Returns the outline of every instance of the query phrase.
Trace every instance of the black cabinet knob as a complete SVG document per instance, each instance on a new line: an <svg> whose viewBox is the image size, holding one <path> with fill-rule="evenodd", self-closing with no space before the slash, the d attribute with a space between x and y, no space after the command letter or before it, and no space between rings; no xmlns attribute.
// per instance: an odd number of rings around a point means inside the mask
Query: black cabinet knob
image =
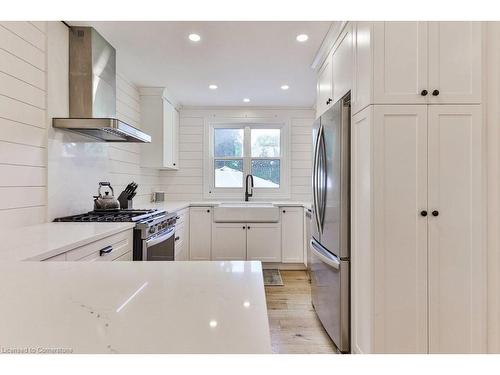
<svg viewBox="0 0 500 375"><path fill-rule="evenodd" d="M439 93L439 89L438 91L437 89L433 91L432 94L434 96L438 96L440 92Z"/></svg>
<svg viewBox="0 0 500 375"><path fill-rule="evenodd" d="M433 212L432 210L432 215L436 217L437 216L439 215L439 211L435 210Z"/></svg>
<svg viewBox="0 0 500 375"><path fill-rule="evenodd" d="M211 210L207 209L207 213L210 213L210 211Z"/></svg>
<svg viewBox="0 0 500 375"><path fill-rule="evenodd" d="M247 226L247 229L250 229L250 226Z"/></svg>
<svg viewBox="0 0 500 375"><path fill-rule="evenodd" d="M286 210L281 211L284 213L286 213Z"/></svg>
<svg viewBox="0 0 500 375"><path fill-rule="evenodd" d="M423 216L424 217L428 215L426 214L428 214L426 210L422 210L420 213L422 217Z"/></svg>
<svg viewBox="0 0 500 375"><path fill-rule="evenodd" d="M421 96L427 96L428 95L428 91L424 89L424 90L421 91Z"/></svg>
<svg viewBox="0 0 500 375"><path fill-rule="evenodd" d="M245 229L247 227L243 226L242 229Z"/></svg>

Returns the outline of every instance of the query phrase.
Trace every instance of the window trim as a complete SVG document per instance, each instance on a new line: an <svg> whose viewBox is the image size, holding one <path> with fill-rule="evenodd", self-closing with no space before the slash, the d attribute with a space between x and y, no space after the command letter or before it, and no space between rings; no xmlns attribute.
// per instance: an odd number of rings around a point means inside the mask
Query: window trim
<svg viewBox="0 0 500 375"><path fill-rule="evenodd" d="M204 127L204 150L203 155L204 159L203 178L203 195L204 199L224 199L243 200L245 189L245 173L251 171L251 159L280 159L280 188L255 187L253 191L254 195L251 199L257 200L270 199L290 199L290 173L291 163L289 151L291 141L290 138L289 123L280 119L265 120L261 119L251 119L221 119L211 122L207 121ZM214 128L227 128L244 129L243 152L243 157L228 157L214 158ZM253 128L274 129L280 129L280 145L281 157L251 157L251 134L249 130ZM242 188L231 188L215 187L215 159L243 160L243 175Z"/></svg>

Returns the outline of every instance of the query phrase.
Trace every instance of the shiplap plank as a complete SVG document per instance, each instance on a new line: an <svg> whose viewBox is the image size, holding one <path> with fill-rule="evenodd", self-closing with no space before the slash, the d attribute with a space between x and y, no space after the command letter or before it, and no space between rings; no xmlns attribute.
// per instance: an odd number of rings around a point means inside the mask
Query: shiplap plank
<svg viewBox="0 0 500 375"><path fill-rule="evenodd" d="M297 152L292 152L292 160L311 160L311 153L309 152L301 152L295 151Z"/></svg>
<svg viewBox="0 0 500 375"><path fill-rule="evenodd" d="M116 109L117 113L119 113L128 117L132 119L137 123L140 123L140 113L125 104L119 100L117 100L117 105Z"/></svg>
<svg viewBox="0 0 500 375"><path fill-rule="evenodd" d="M3 176L0 180L0 187L11 187L15 186L36 187L46 186L47 182L47 173L46 168L42 167L21 166L7 165L0 165L0 176Z"/></svg>
<svg viewBox="0 0 500 375"><path fill-rule="evenodd" d="M46 147L47 139L46 129L20 123L2 118L0 118L0 140L27 145L39 147Z"/></svg>
<svg viewBox="0 0 500 375"><path fill-rule="evenodd" d="M30 146L11 143L0 141L0 164L12 164L16 165L39 166L46 166L46 149L37 147ZM2 207L0 204L0 208Z"/></svg>
<svg viewBox="0 0 500 375"><path fill-rule="evenodd" d="M41 206L24 208L4 209L0 209L0 222L3 227L8 227L25 226L38 224L42 223L46 221L47 209L45 205Z"/></svg>
<svg viewBox="0 0 500 375"><path fill-rule="evenodd" d="M311 127L299 126L301 127L297 126L292 128L292 135L305 135L310 137L311 135L312 129Z"/></svg>
<svg viewBox="0 0 500 375"><path fill-rule="evenodd" d="M45 187L0 187L0 207L3 209L7 209L38 206L46 205L47 199L46 195L47 191Z"/></svg>
<svg viewBox="0 0 500 375"><path fill-rule="evenodd" d="M15 77L40 89L45 90L46 87L45 74L42 70L39 69L27 62L20 59L14 55L0 48L0 71Z"/></svg>
<svg viewBox="0 0 500 375"><path fill-rule="evenodd" d="M45 51L45 34L31 23L26 21L0 21L0 25L6 28L20 37L34 46L43 51Z"/></svg>
<svg viewBox="0 0 500 375"><path fill-rule="evenodd" d="M41 70L45 72L45 53L9 30L2 26L0 26L0 48L5 50L27 62L31 64Z"/></svg>
<svg viewBox="0 0 500 375"><path fill-rule="evenodd" d="M198 143L202 144L203 142L203 137L202 135L194 134L196 135L188 134L182 134L181 132L180 137L180 143Z"/></svg>
<svg viewBox="0 0 500 375"><path fill-rule="evenodd" d="M38 88L2 72L0 72L0 94L34 106L43 109L46 107L46 92Z"/></svg>
<svg viewBox="0 0 500 375"><path fill-rule="evenodd" d="M46 122L45 114L45 110L41 109L25 103L20 102L17 100L13 99L0 95L0 117L19 122L36 126L41 128L45 128L45 120Z"/></svg>
<svg viewBox="0 0 500 375"><path fill-rule="evenodd" d="M180 143L179 147L179 151L181 152L190 151L197 151L202 152L203 150L203 144L201 143Z"/></svg>

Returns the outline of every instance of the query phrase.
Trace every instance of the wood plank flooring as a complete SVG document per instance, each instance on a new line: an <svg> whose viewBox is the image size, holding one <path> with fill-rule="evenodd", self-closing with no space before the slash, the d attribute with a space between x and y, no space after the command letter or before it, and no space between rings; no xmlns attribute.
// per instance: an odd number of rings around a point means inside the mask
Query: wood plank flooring
<svg viewBox="0 0 500 375"><path fill-rule="evenodd" d="M335 353L334 345L322 326L311 305L311 290L307 271L285 271L281 270L284 286L266 286L265 288L273 353L288 354L312 354Z"/></svg>

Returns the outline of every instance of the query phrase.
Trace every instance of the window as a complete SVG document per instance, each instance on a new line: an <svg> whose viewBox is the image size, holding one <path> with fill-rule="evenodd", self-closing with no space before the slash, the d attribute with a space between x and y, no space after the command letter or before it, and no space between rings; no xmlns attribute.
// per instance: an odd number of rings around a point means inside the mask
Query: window
<svg viewBox="0 0 500 375"><path fill-rule="evenodd" d="M209 128L208 152L209 151L207 167L208 177L205 190L208 197L229 197L242 198L245 187L245 179L248 174L253 175L254 185L254 196L262 197L271 196L286 196L287 191L285 149L285 133L286 129L283 124L212 124Z"/></svg>

